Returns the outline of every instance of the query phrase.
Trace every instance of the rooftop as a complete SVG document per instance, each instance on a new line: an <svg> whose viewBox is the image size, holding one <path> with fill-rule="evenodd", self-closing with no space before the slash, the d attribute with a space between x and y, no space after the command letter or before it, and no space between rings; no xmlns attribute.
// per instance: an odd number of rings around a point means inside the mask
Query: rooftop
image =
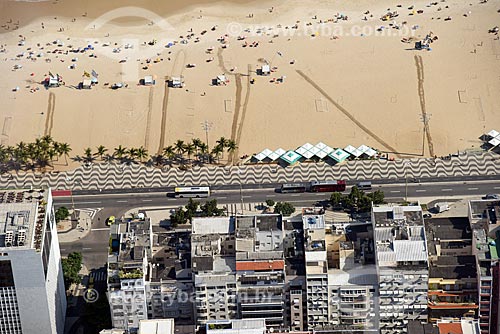
<svg viewBox="0 0 500 334"><path fill-rule="evenodd" d="M472 239L472 232L468 218L464 217L451 217L449 218L433 218L425 222L426 231L428 235L428 239L433 240L434 238L438 238L441 240L455 240Z"/></svg>
<svg viewBox="0 0 500 334"><path fill-rule="evenodd" d="M235 230L235 222L234 218L230 217L206 217L202 218L194 217L192 223L192 234L206 235L211 234L233 234Z"/></svg>
<svg viewBox="0 0 500 334"><path fill-rule="evenodd" d="M471 255L465 256L461 256L458 255L454 256L439 256L437 260L431 262L429 268L429 277L432 278L456 279L469 278L475 278L477 273L476 270L475 256Z"/></svg>
<svg viewBox="0 0 500 334"><path fill-rule="evenodd" d="M0 191L0 248L4 247L13 248L34 248L40 251L42 244L42 238L45 226L45 213L49 195L49 191L44 188L39 190L24 190Z"/></svg>
<svg viewBox="0 0 500 334"><path fill-rule="evenodd" d="M155 319L153 320L141 320L139 324L139 329L138 334L174 334L174 319Z"/></svg>

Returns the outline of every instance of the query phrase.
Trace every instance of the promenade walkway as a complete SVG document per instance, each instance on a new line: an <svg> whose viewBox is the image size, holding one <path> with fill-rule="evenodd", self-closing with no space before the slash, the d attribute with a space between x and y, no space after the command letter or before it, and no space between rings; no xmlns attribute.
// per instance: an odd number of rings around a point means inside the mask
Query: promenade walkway
<svg viewBox="0 0 500 334"><path fill-rule="evenodd" d="M279 183L332 179L359 180L394 179L436 177L457 176L492 175L500 174L500 157L495 154L483 151L462 153L458 156L453 156L448 159L409 159L392 161L382 160L369 160L351 161L332 166L326 163L303 163L285 168L274 165L253 165L220 167L216 166L198 167L185 171L174 168L165 167L161 169L137 164L129 165L101 163L96 163L88 167L82 166L74 170L64 172L34 173L19 172L18 174L8 174L0 175L0 188L19 188L49 186L54 189L69 190L87 190L141 188L150 188L175 186L179 184L205 184L214 185L234 184Z"/></svg>

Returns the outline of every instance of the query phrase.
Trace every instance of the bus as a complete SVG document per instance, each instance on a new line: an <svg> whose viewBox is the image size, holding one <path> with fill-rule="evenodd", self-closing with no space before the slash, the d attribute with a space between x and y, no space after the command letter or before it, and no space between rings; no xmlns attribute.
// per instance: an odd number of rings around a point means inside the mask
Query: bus
<svg viewBox="0 0 500 334"><path fill-rule="evenodd" d="M210 195L210 188L208 187L177 187L176 186L174 195L178 198L191 197L200 198L205 197L209 197Z"/></svg>
<svg viewBox="0 0 500 334"><path fill-rule="evenodd" d="M333 181L313 181L311 182L310 191L313 192L342 192L346 190L346 182L343 180L335 180Z"/></svg>
<svg viewBox="0 0 500 334"><path fill-rule="evenodd" d="M289 184L283 184L281 187L281 193L303 193L307 191L309 187L309 184L303 183L291 183Z"/></svg>

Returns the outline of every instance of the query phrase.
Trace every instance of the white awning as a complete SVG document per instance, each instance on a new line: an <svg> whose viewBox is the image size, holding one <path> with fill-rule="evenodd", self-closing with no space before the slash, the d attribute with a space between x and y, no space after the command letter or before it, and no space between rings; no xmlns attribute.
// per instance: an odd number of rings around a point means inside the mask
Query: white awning
<svg viewBox="0 0 500 334"><path fill-rule="evenodd" d="M494 146L496 146L500 145L500 139L498 137L494 137L496 138L491 139L488 143Z"/></svg>
<svg viewBox="0 0 500 334"><path fill-rule="evenodd" d="M308 151L313 148L313 145L309 143L307 143L301 146L301 147L305 149L307 151Z"/></svg>
<svg viewBox="0 0 500 334"><path fill-rule="evenodd" d="M500 134L499 132L495 130L492 130L488 132L488 136L492 137L493 138L499 136Z"/></svg>
<svg viewBox="0 0 500 334"><path fill-rule="evenodd" d="M353 151L354 153L357 149L351 145L349 145L345 147L344 150L345 151L351 154L353 154Z"/></svg>
<svg viewBox="0 0 500 334"><path fill-rule="evenodd" d="M315 147L319 149L320 150L322 150L326 147L328 146L322 142L319 142Z"/></svg>

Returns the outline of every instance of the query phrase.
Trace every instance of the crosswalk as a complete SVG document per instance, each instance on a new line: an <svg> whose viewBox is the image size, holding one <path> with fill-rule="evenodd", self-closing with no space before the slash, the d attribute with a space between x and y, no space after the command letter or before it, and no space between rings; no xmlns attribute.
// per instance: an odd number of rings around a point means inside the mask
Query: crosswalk
<svg viewBox="0 0 500 334"><path fill-rule="evenodd" d="M76 209L76 211L84 212L89 215L89 216L92 220L98 212L104 208L84 208L82 209Z"/></svg>
<svg viewBox="0 0 500 334"><path fill-rule="evenodd" d="M106 281L106 273L103 271L100 271L96 272L92 272L89 274L89 278L93 278L94 282L105 281Z"/></svg>

